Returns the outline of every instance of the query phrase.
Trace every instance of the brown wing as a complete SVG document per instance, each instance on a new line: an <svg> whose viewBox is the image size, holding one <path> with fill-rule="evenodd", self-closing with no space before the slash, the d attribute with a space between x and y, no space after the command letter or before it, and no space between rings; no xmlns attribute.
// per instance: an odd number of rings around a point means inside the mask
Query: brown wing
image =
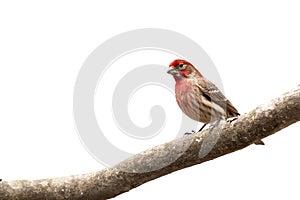
<svg viewBox="0 0 300 200"><path fill-rule="evenodd" d="M213 83L203 77L198 83L199 84L198 86L199 88L202 92L206 99L211 101L219 105L223 108L225 107L227 114L227 118L234 117L240 115L237 110L232 104L223 94ZM256 140L254 143L254 144L259 145L264 145L264 142L261 140Z"/></svg>
<svg viewBox="0 0 300 200"><path fill-rule="evenodd" d="M216 85L215 85L210 81L202 77L198 82L198 86L201 91L206 99L213 102L223 108L226 109L227 117L228 118L238 116L239 114L237 110L232 104L223 94L217 87Z"/></svg>

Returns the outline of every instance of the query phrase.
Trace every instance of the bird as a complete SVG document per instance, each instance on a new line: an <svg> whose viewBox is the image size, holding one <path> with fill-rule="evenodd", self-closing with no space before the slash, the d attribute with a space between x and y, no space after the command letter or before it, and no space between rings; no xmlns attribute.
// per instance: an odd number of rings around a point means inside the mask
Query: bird
<svg viewBox="0 0 300 200"><path fill-rule="evenodd" d="M199 131L203 130L206 125L210 124L213 126L217 124L222 120L226 120L229 118L235 118L232 121L236 119L240 115L236 108L233 105L224 95L218 88L216 85L206 78L189 62L185 60L181 59L176 59L169 64L169 69L167 73L173 76L175 80L175 94L177 103L181 110L190 118L196 121L204 123ZM264 145L263 141L258 140L253 143Z"/></svg>

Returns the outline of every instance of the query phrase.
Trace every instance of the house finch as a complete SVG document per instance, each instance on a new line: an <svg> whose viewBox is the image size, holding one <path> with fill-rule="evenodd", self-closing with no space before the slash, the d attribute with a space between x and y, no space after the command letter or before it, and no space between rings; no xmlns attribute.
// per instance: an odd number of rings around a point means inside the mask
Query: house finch
<svg viewBox="0 0 300 200"><path fill-rule="evenodd" d="M176 96L176 100L179 106L184 113L189 117L194 120L204 123L204 124L199 131L200 131L209 123L213 124L225 119L240 116L237 110L232 104L213 83L204 77L192 64L185 60L177 59L169 64L170 69L167 73L171 74L174 78L176 82L175 89ZM255 144L262 144L264 143L260 140L255 142Z"/></svg>

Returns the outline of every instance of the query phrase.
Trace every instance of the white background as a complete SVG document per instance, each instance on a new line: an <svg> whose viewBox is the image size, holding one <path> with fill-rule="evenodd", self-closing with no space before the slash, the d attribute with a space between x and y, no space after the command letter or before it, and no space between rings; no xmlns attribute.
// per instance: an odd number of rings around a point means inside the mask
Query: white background
<svg viewBox="0 0 300 200"><path fill-rule="evenodd" d="M207 3L183 1L152 1L147 2L137 1L107 1L106 3L98 1L53 1L46 3L39 1L12 1L0 3L0 166L0 179L34 179L84 173L100 170L104 167L92 158L81 144L73 121L72 100L75 80L83 62L96 47L109 38L120 33L134 29L151 27L169 29L183 34L197 42L209 55L216 65L221 76L227 97L233 102L240 112L244 113L294 87L299 84L300 20L300 7L296 1L251 1L247 3L240 1L211 1ZM299 138L299 122L264 140L265 146L252 146L206 163L176 172L145 184L127 193L121 195L115 199L284 199L299 199Z"/></svg>

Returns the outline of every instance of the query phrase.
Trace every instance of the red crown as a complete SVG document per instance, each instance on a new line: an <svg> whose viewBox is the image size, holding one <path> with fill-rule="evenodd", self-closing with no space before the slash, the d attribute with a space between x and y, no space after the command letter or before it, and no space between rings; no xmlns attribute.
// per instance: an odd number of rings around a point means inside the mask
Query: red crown
<svg viewBox="0 0 300 200"><path fill-rule="evenodd" d="M174 60L174 61L170 63L169 67L175 67L180 64L190 65L193 66L192 64L185 60L179 59L178 59Z"/></svg>

